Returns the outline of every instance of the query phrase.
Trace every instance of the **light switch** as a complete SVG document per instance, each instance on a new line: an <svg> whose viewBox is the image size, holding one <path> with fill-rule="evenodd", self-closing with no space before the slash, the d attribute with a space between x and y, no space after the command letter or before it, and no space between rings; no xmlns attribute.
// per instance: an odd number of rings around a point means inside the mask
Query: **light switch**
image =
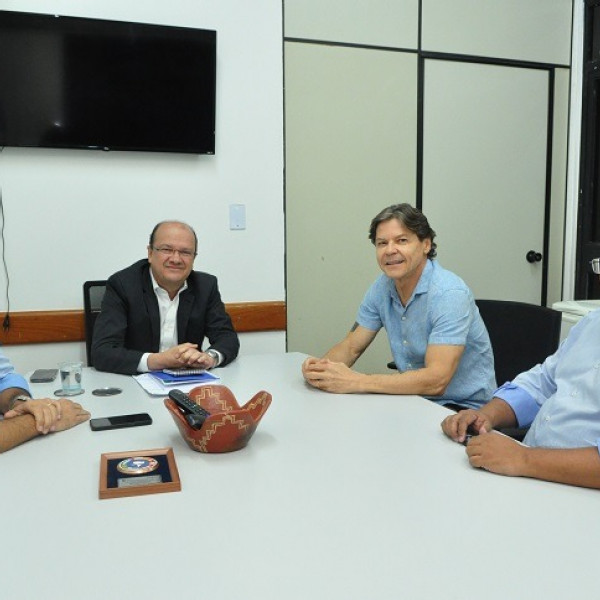
<svg viewBox="0 0 600 600"><path fill-rule="evenodd" d="M229 204L229 210L230 230L244 230L246 227L246 208L244 204Z"/></svg>

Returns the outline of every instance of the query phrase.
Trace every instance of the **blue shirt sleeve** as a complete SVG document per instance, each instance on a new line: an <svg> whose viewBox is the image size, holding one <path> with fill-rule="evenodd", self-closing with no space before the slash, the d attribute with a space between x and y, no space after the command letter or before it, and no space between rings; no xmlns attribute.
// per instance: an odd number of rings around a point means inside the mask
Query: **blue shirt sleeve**
<svg viewBox="0 0 600 600"><path fill-rule="evenodd" d="M495 391L494 396L502 399L508 403L515 413L519 427L525 427L531 425L545 401L557 391L556 376L556 369L561 356L568 344L563 343L555 353L547 358L543 364L538 364L527 371L516 376L512 382L507 382Z"/></svg>
<svg viewBox="0 0 600 600"><path fill-rule="evenodd" d="M508 403L515 413L519 427L526 427L532 423L539 410L539 406L535 400L528 392L512 382L508 382L499 387L494 394L494 397L498 397Z"/></svg>
<svg viewBox="0 0 600 600"><path fill-rule="evenodd" d="M378 298L384 291L378 288L383 287L381 280L377 280L367 291L359 308L357 318L357 322L360 326L373 331L379 331L383 325L379 308Z"/></svg>
<svg viewBox="0 0 600 600"><path fill-rule="evenodd" d="M17 388L25 390L29 394L30 392L29 387L24 377L14 372L14 368L8 359L0 352L0 392L10 388Z"/></svg>
<svg viewBox="0 0 600 600"><path fill-rule="evenodd" d="M432 328L428 340L428 344L443 345L457 345L461 346L466 344L472 317L469 296L467 290L451 289L435 296L435 302L432 302Z"/></svg>

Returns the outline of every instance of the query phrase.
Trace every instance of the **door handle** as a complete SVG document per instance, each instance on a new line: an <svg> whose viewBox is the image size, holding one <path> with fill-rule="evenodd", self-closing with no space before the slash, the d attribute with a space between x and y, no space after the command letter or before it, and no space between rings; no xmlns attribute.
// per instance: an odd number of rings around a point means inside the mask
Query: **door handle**
<svg viewBox="0 0 600 600"><path fill-rule="evenodd" d="M526 257L527 262L531 263L540 262L542 259L542 254L533 250L531 250L527 252Z"/></svg>

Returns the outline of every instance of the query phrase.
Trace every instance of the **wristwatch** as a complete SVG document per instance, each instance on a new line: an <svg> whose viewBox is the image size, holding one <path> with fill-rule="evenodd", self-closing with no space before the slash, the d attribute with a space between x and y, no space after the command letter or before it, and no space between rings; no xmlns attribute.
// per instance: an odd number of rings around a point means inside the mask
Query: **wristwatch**
<svg viewBox="0 0 600 600"><path fill-rule="evenodd" d="M213 358L215 362L214 367L216 367L219 365L220 361L219 353L212 349L210 349L206 351L206 355L207 354Z"/></svg>
<svg viewBox="0 0 600 600"><path fill-rule="evenodd" d="M31 397L27 395L23 394L19 394L11 398L9 405L9 410L13 409L16 403L16 402L21 401L27 402L27 401L31 400Z"/></svg>

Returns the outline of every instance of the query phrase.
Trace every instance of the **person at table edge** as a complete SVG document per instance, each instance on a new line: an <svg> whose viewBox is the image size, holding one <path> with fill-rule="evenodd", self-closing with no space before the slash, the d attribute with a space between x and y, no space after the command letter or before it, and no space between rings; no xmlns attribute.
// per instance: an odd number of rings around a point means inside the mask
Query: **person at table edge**
<svg viewBox="0 0 600 600"><path fill-rule="evenodd" d="M386 208L373 218L368 235L375 248L377 262L383 273L368 290L359 309L356 323L345 339L333 347L320 359L309 357L302 365L303 376L310 385L329 392L356 393L416 394L455 408L471 407L476 408L483 404L496 386L490 340L470 290L457 275L442 268L436 260L435 232L422 212L408 204L397 204ZM350 368L375 338L381 327L386 329L397 370L394 374L362 374Z"/></svg>
<svg viewBox="0 0 600 600"><path fill-rule="evenodd" d="M32 399L26 380L21 375L17 374L8 359L0 351L0 413L4 416L0 423L0 452L4 452L37 436L62 431L84 422L90 418L90 413L79 404L63 398L59 399Z"/></svg>
<svg viewBox="0 0 600 600"><path fill-rule="evenodd" d="M148 257L112 275L108 280L99 315L95 324L92 343L92 361L97 370L128 374L171 368L199 368L209 369L227 364L235 359L239 350L239 340L221 299L216 276L192 270L197 252L197 237L192 227L180 221L164 221L157 224L152 231L147 249ZM203 352L202 345L206 336L211 346Z"/></svg>
<svg viewBox="0 0 600 600"><path fill-rule="evenodd" d="M538 365L497 389L492 399L478 410L466 410L446 417L441 424L445 434L457 442L466 443L466 451L471 465L495 473L511 476L521 476L586 487L600 488L600 309L590 313L573 328L554 354ZM492 429L517 427L530 427L522 444ZM467 441L468 434L474 435Z"/></svg>

